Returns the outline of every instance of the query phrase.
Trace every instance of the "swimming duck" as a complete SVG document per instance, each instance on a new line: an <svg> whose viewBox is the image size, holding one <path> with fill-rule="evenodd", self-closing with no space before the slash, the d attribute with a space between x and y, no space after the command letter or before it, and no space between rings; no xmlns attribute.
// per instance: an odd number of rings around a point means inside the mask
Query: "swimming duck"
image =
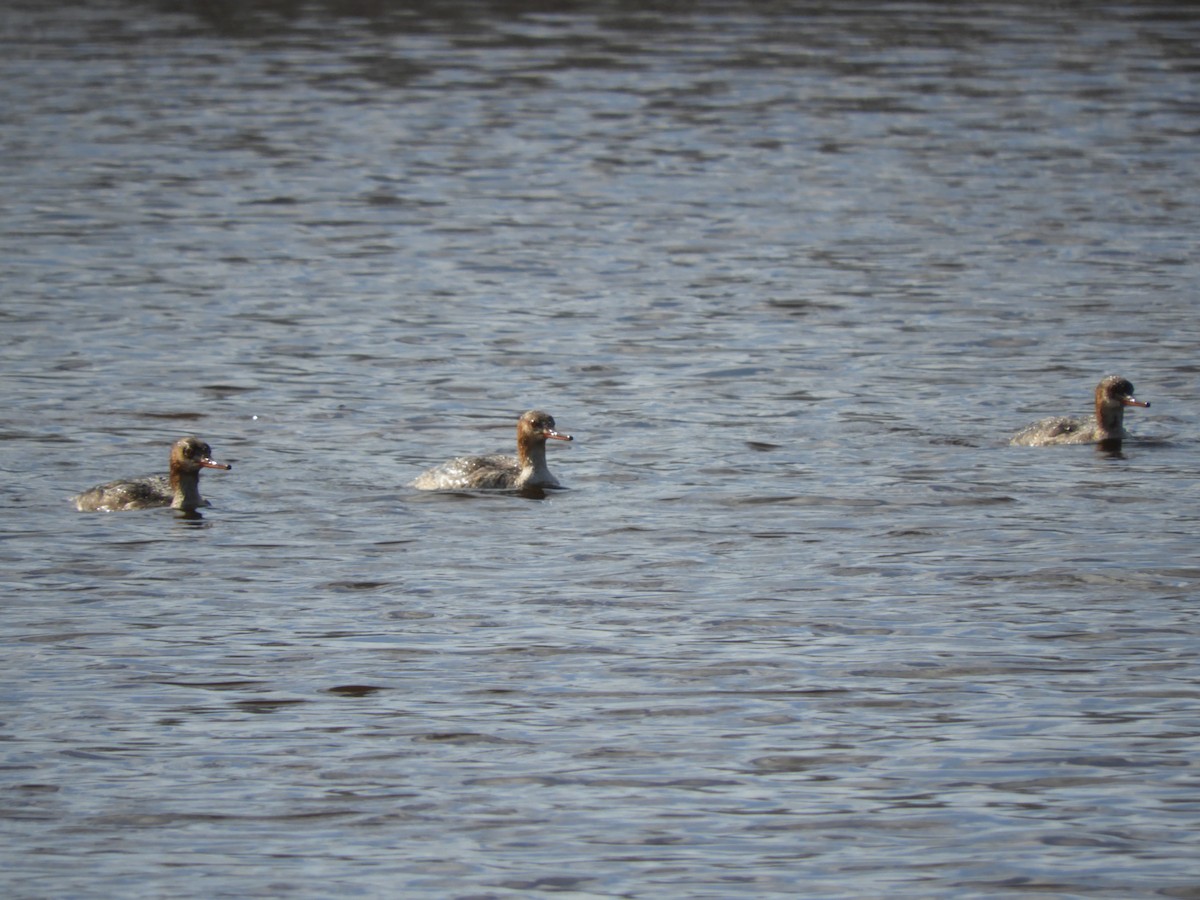
<svg viewBox="0 0 1200 900"><path fill-rule="evenodd" d="M1031 424L1016 434L1009 442L1014 446L1042 446L1095 443L1109 441L1119 441L1129 436L1123 425L1125 407L1132 406L1148 408L1151 402L1135 400L1133 384L1122 376L1110 375L1100 381L1095 390L1095 414L1088 418L1050 417Z"/></svg>
<svg viewBox="0 0 1200 900"><path fill-rule="evenodd" d="M518 490L528 488L560 488L560 484L547 467L545 453L547 439L573 441L573 436L557 432L554 417L540 410L531 410L524 413L517 422L517 453L515 457L501 454L493 455L457 457L424 472L412 482L411 486L421 490L474 489L497 489Z"/></svg>
<svg viewBox="0 0 1200 900"><path fill-rule="evenodd" d="M113 481L93 487L72 498L78 511L119 511L169 507L190 512L210 504L200 496L198 485L201 468L232 469L231 465L217 462L212 459L210 445L196 437L190 436L176 441L171 448L168 474Z"/></svg>

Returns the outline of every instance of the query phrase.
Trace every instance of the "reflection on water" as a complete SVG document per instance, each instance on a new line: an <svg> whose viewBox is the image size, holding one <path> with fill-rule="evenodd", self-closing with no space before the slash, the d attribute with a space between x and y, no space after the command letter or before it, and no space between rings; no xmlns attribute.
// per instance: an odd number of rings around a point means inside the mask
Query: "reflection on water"
<svg viewBox="0 0 1200 900"><path fill-rule="evenodd" d="M1186 896L1198 888L1189 842L1198 820L1185 795L1195 760L1197 525L1191 411L1195 394L1197 15L1180 4L837 6L220 3L181 8L113 1L52 8L15 4L0 16L5 45L0 262L4 281L3 630L11 677L4 693L4 884L8 896L218 895L593 896ZM403 487L429 465L464 452L511 449L513 416L533 406L555 409L579 440L553 461L565 492L426 494ZM82 516L66 500L195 430L219 445L233 475L206 481L203 519L164 511ZM1110 371L1123 372L1155 399L1120 447L1008 448L1007 436L1046 410L1069 412Z"/></svg>

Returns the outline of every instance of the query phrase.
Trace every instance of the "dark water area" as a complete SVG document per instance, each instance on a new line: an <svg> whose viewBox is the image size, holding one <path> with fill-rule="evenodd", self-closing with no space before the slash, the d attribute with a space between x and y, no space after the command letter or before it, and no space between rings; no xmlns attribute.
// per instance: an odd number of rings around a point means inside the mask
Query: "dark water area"
<svg viewBox="0 0 1200 900"><path fill-rule="evenodd" d="M0 9L0 377L6 412L0 432L0 633L6 677L0 696L0 888L6 897L1200 897L1200 645L1197 466L1200 15L1191 4L144 3L98 0ZM455 454L511 450L516 416L538 406L576 439L547 448L550 468L568 489L543 496L419 492L407 486L420 471ZM99 481L165 469L170 443L195 432L234 470L204 473L204 512L76 513L68 498ZM1039 416L1087 412L1097 380L1120 372L1153 407L1127 411L1132 439L1118 449L1008 447L1007 436Z"/></svg>

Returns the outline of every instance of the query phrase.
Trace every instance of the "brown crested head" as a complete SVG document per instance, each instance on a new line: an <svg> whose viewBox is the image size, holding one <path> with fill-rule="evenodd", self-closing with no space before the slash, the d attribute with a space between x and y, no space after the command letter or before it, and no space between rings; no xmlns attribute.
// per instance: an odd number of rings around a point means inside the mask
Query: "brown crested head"
<svg viewBox="0 0 1200 900"><path fill-rule="evenodd" d="M1110 407L1134 406L1148 408L1151 402L1138 400L1134 396L1134 387L1128 379L1118 375L1110 375L1101 380L1096 389L1095 396L1097 408Z"/></svg>
<svg viewBox="0 0 1200 900"><path fill-rule="evenodd" d="M211 448L207 443L195 436L189 436L176 441L171 450L171 467L186 471L197 472L202 468L213 468L227 470L232 469L231 465L214 461L211 457Z"/></svg>
<svg viewBox="0 0 1200 900"><path fill-rule="evenodd" d="M548 439L572 441L573 437L569 434L558 433L554 418L549 414L540 410L531 410L524 413L518 421L517 427L518 441L538 441L543 442Z"/></svg>

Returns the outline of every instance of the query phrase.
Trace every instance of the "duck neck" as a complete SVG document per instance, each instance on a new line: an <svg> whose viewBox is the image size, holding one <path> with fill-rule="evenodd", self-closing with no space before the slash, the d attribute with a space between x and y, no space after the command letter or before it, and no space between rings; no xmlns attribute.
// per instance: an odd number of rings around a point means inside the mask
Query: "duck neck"
<svg viewBox="0 0 1200 900"><path fill-rule="evenodd" d="M550 473L546 461L546 441L540 441L523 441L518 443L518 459L521 469L521 483L551 483L555 481Z"/></svg>
<svg viewBox="0 0 1200 900"><path fill-rule="evenodd" d="M529 469L540 470L545 468L545 442L521 441L518 445L518 459L523 470Z"/></svg>
<svg viewBox="0 0 1200 900"><path fill-rule="evenodd" d="M1119 437L1123 434L1124 405L1119 402L1105 402L1102 398L1097 398L1096 405L1096 420L1101 439Z"/></svg>
<svg viewBox="0 0 1200 900"><path fill-rule="evenodd" d="M172 508L191 511L204 504L198 489L199 471L191 472L173 467L170 472L169 481L173 496Z"/></svg>

